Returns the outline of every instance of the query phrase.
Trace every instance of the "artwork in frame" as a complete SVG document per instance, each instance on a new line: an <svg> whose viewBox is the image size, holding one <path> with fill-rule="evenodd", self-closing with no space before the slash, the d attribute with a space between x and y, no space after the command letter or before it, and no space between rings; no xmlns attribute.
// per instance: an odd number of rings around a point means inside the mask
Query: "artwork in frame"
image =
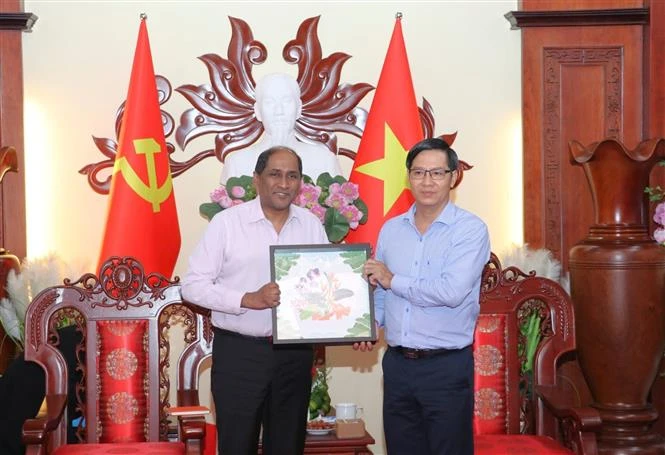
<svg viewBox="0 0 665 455"><path fill-rule="evenodd" d="M326 244L320 245L275 245L270 247L271 267L271 279L280 286L280 304L272 310L273 326L273 343L278 344L301 343L344 343L376 340L376 327L374 321L374 308L373 295L369 284L362 274L363 265L370 256L370 244Z"/></svg>

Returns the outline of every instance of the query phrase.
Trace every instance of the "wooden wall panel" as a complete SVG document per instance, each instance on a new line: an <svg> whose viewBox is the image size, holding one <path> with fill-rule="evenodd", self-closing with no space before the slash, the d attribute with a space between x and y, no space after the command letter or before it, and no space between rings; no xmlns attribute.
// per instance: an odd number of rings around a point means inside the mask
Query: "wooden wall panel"
<svg viewBox="0 0 665 455"><path fill-rule="evenodd" d="M36 18L33 14L23 13L22 0L1 0L0 5L0 146L11 146L16 149L18 161L18 173L8 172L0 186L0 245L21 258L26 257L26 226L24 136L23 129L23 85L22 62L22 33L31 28Z"/></svg>
<svg viewBox="0 0 665 455"><path fill-rule="evenodd" d="M520 10L527 11L539 11L574 10L624 8L638 8L644 6L644 0L521 0L518 2Z"/></svg>
<svg viewBox="0 0 665 455"><path fill-rule="evenodd" d="M524 212L525 241L533 247L545 247L553 251L567 270L568 250L585 236L592 219L592 202L585 178L580 168L571 164L568 143L572 139L590 142L609 136L616 137L630 146L638 143L642 136L643 121L642 86L642 26L633 25L604 27L544 27L523 29L523 120L524 142L524 189L525 193Z"/></svg>

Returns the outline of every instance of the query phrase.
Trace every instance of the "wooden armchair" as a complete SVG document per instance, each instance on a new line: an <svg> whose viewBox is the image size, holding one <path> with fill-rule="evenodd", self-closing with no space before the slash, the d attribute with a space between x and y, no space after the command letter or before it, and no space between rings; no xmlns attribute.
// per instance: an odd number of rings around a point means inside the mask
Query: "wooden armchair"
<svg viewBox="0 0 665 455"><path fill-rule="evenodd" d="M503 270L497 257L493 254L484 271L480 299L480 311L474 342L475 374L475 410L474 425L476 454L505 454L524 453L535 454L560 453L597 454L596 433L600 428L601 420L597 411L573 400L573 394L559 385L557 369L562 358L575 351L575 327L572 301L568 295L556 282L532 273L528 275L513 266ZM532 374L522 372L521 366L526 354L524 349L526 338L519 327L535 311L541 319L540 330L542 337L535 356Z"/></svg>
<svg viewBox="0 0 665 455"><path fill-rule="evenodd" d="M28 454L119 453L201 454L206 423L202 417L179 417L179 442L167 442L169 419L166 409L171 406L169 366L171 357L177 359L177 406L198 406L198 374L202 363L212 352L212 333L208 315L200 307L191 306L181 300L179 284L156 274L145 275L141 264L132 257L112 257L102 265L99 277L88 273L73 283L66 279L64 285L45 289L31 303L25 320L26 334L25 358L42 366L46 374L46 416L26 421L23 428L23 438ZM65 322L74 324L83 338L76 352L82 380L76 385L76 397L67 397L68 377L66 363L56 346L59 342L57 328ZM75 433L79 443L66 445L67 402L74 399L76 408L84 418ZM184 327L184 348L178 357L173 356L169 331L176 323Z"/></svg>

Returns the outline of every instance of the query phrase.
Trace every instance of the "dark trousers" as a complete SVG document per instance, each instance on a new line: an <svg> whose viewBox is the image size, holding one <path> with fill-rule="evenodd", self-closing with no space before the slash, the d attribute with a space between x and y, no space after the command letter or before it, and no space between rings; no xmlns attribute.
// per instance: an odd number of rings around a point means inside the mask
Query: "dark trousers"
<svg viewBox="0 0 665 455"><path fill-rule="evenodd" d="M384 430L388 455L473 455L473 430L472 421L474 409L473 370L473 356L471 347L427 357L415 359L406 358L401 354L389 348L383 357L384 387L384 401L383 408Z"/></svg>
<svg viewBox="0 0 665 455"><path fill-rule="evenodd" d="M260 428L263 424L263 453L267 455L296 455L303 454L309 396L311 385L311 371L313 359L312 345L274 345L266 339L254 339L215 329L211 378L218 436L218 454L223 455L248 455L257 453Z"/></svg>

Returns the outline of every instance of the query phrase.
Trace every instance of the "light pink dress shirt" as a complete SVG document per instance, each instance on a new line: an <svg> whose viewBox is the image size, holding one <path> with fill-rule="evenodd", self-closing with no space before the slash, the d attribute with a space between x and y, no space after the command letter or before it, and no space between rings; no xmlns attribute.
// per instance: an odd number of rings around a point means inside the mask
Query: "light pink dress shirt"
<svg viewBox="0 0 665 455"><path fill-rule="evenodd" d="M190 257L188 270L182 281L182 295L185 300L212 310L212 322L214 326L243 334L255 336L270 336L272 332L272 318L270 309L254 310L239 307L244 293L257 291L262 286L270 282L270 245L329 244L324 228L318 218L306 209L291 204L288 218L279 235L264 214L258 197L252 201L226 209L213 217L202 238Z"/></svg>

